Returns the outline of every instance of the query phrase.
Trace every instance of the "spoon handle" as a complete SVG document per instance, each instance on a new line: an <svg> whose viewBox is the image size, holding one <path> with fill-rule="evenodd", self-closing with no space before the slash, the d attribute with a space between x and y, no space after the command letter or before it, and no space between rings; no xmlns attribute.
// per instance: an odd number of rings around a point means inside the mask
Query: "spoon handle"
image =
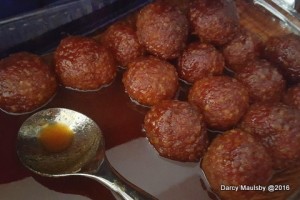
<svg viewBox="0 0 300 200"><path fill-rule="evenodd" d="M106 158L104 158L103 163L102 163L100 168L97 172L92 175L93 174L85 174L84 176L91 178L101 183L109 189L113 191L119 195L122 199L127 200L157 200L157 198L156 198L128 181L123 177L114 169Z"/></svg>

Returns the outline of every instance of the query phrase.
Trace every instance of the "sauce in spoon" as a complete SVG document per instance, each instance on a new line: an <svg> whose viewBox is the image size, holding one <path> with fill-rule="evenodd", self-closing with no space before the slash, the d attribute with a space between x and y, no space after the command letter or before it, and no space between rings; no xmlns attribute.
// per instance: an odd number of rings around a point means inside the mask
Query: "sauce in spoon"
<svg viewBox="0 0 300 200"><path fill-rule="evenodd" d="M42 110L29 117L22 125L19 130L17 140L17 153L21 161L27 168L36 173L44 176L53 177L76 176L81 176L92 179L102 184L115 193L124 200L156 200L156 198L129 182L117 172L110 164L106 158L105 153L104 139L101 130L93 120L86 116L78 112L69 109L61 108L49 108L51 109Z"/></svg>
<svg viewBox="0 0 300 200"><path fill-rule="evenodd" d="M39 133L39 140L45 149L47 151L53 153L58 153L63 151L70 147L74 137L74 133L66 124L60 123L55 123L53 124L47 124L43 127Z"/></svg>

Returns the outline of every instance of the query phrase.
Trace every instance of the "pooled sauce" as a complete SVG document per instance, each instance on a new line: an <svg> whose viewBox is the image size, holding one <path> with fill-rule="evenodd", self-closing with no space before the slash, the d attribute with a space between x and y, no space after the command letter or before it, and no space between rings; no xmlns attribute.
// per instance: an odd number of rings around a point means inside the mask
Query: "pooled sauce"
<svg viewBox="0 0 300 200"><path fill-rule="evenodd" d="M41 130L39 134L39 139L44 148L49 152L54 153L59 153L67 149L71 144L73 140L74 134L74 132L66 125L62 123L56 123L54 124L48 124L44 126Z"/></svg>

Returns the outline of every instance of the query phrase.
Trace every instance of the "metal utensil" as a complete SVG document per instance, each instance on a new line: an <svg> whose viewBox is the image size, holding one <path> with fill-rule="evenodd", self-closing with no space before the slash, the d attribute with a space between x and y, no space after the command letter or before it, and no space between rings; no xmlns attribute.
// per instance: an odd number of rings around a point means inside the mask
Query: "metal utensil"
<svg viewBox="0 0 300 200"><path fill-rule="evenodd" d="M108 161L105 156L104 139L101 131L95 122L86 116L78 112L72 110L61 108L51 108L36 113L27 119L22 125L18 133L17 142L17 152L20 160L27 168L34 172L43 176L53 177L72 176L84 176L95 180L107 187L109 189L118 194L122 199L129 200L137 199L146 200L156 199L156 198L130 183L114 170ZM61 123L66 125L72 130L74 134L72 142L68 148L61 152L50 152L45 149L39 140L40 132L47 124Z"/></svg>

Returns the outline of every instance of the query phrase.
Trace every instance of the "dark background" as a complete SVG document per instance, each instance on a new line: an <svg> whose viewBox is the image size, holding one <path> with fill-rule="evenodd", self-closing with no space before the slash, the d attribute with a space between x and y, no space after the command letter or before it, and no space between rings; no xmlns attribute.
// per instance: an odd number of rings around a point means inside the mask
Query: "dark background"
<svg viewBox="0 0 300 200"><path fill-rule="evenodd" d="M59 1L57 0L1 0L0 3L0 19L6 18L9 17L26 12L36 9L41 8L50 4Z"/></svg>

